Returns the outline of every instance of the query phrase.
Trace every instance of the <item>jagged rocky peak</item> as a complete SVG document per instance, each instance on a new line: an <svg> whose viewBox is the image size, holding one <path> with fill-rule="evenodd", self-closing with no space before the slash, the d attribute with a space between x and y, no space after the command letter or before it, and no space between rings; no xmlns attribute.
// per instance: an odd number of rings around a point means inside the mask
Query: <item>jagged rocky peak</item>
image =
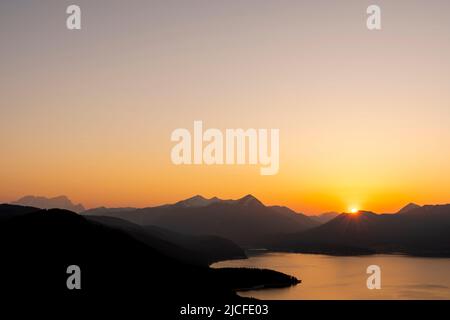
<svg viewBox="0 0 450 320"><path fill-rule="evenodd" d="M237 201L238 204L246 206L264 206L262 202L257 199L257 198L250 194L247 195L238 200Z"/></svg>
<svg viewBox="0 0 450 320"><path fill-rule="evenodd" d="M414 203L409 203L397 212L399 214L403 214L419 208L420 208L420 206Z"/></svg>
<svg viewBox="0 0 450 320"><path fill-rule="evenodd" d="M29 195L21 198L16 201L12 202L12 204L34 207L42 209L52 209L54 208L63 209L79 213L86 210L82 204L74 204L68 197L63 195L51 198L40 196L35 196Z"/></svg>
<svg viewBox="0 0 450 320"><path fill-rule="evenodd" d="M222 201L219 198L215 197L208 199L200 195L196 195L192 197L178 202L177 201L176 205L186 207L204 207L214 203Z"/></svg>

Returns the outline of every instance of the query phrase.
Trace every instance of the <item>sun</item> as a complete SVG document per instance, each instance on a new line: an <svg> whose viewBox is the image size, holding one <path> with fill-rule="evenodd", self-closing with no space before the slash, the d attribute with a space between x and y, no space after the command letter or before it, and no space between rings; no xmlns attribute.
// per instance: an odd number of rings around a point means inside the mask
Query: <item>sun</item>
<svg viewBox="0 0 450 320"><path fill-rule="evenodd" d="M357 209L359 208L353 207L351 208L350 209L350 213L354 214L358 213L359 210Z"/></svg>

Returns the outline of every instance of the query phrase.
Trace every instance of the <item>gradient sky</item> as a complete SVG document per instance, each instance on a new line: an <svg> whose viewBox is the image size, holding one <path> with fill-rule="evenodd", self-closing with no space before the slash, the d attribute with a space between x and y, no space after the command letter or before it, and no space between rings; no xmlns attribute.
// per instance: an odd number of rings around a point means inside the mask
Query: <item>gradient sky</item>
<svg viewBox="0 0 450 320"><path fill-rule="evenodd" d="M450 203L450 1L360 1L211 0L111 1L29 1L0 1L0 202L7 202L27 194L50 196L64 194L86 206L145 206L171 202L197 194L235 199L251 192L267 204L282 204L305 213L318 213L331 210L342 211L355 207L381 212L394 212L408 202L423 203ZM203 120L205 128L280 128L280 172L274 176L259 176L259 166L174 166L170 160L170 133L177 128L192 128L193 120ZM82 8L82 31L70 31L65 28L66 6L77 3ZM375 3L382 7L382 30L373 32L366 29L366 7Z"/></svg>

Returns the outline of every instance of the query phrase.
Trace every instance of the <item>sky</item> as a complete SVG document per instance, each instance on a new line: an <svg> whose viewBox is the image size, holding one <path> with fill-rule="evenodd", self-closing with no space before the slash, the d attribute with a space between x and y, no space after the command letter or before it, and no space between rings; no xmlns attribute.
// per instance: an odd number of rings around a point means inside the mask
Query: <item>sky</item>
<svg viewBox="0 0 450 320"><path fill-rule="evenodd" d="M352 207L380 212L395 212L407 203L434 204L450 202L450 21L450 1L403 0L385 1L218 0L106 1L18 1L0 1L0 202L8 202L28 194L47 196L65 195L87 207L106 206L148 206L173 202L199 193L207 197L238 198L250 193L268 204L286 205L300 212L312 214L328 211L345 211ZM280 128L280 167L277 175L260 176L259 165L209 166L176 166L170 160L171 132L177 128L192 129L194 120L202 120L205 128ZM66 7L71 4L80 5L82 13L82 30L75 31L66 29ZM370 32L366 26L366 9L371 3L381 6L382 30Z"/></svg>

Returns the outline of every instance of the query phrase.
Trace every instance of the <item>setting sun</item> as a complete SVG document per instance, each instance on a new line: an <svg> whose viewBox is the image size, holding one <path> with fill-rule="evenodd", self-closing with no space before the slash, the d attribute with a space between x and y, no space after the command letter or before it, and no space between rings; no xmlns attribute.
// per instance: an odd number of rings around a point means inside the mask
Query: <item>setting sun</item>
<svg viewBox="0 0 450 320"><path fill-rule="evenodd" d="M350 209L350 211L352 214L356 214L359 210L356 208L354 207Z"/></svg>

